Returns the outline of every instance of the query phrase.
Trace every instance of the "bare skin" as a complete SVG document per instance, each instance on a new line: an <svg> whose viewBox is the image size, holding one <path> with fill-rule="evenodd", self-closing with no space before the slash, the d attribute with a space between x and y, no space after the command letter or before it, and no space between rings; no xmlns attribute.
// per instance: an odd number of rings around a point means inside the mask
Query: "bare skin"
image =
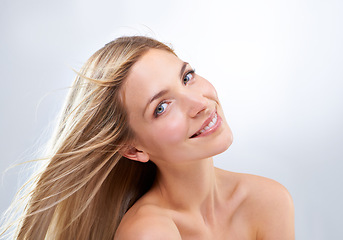
<svg viewBox="0 0 343 240"><path fill-rule="evenodd" d="M183 183L184 189L177 188L177 195L170 199L164 198L160 187L156 185L131 208L124 217L119 228L115 239L123 240L140 239L225 239L262 239L266 240L271 239L289 240L294 239L294 212L292 200L287 190L280 184L272 180L252 175L234 173L214 168L216 183L202 202L192 183L192 188L187 188L187 184Z"/></svg>
<svg viewBox="0 0 343 240"><path fill-rule="evenodd" d="M151 160L157 165L158 171L155 182L151 189L130 208L122 220L115 237L116 240L195 239L267 239L290 240L294 239L294 213L292 200L287 190L281 185L273 180L246 174L241 174L225 171L214 167L212 157L226 150L232 144L232 133L226 121L215 90L207 80L192 72L190 66L172 54L161 50L150 50L133 66L123 91L123 99L128 110L130 125L135 133L136 141L122 154L131 160L143 162ZM213 124L208 125L212 118Z"/></svg>

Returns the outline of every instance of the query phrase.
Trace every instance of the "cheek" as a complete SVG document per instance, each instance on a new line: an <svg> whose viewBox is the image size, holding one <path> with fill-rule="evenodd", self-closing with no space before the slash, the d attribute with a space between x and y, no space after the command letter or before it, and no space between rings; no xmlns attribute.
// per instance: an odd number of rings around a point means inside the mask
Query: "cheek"
<svg viewBox="0 0 343 240"><path fill-rule="evenodd" d="M217 92L213 85L207 80L206 79L199 76L200 80L201 78L201 83L200 87L202 92L204 96L210 99L215 100L217 101L218 99Z"/></svg>
<svg viewBox="0 0 343 240"><path fill-rule="evenodd" d="M162 121L160 121L156 127L156 140L165 143L171 144L173 145L182 141L188 136L188 129L186 121L182 116L181 114L170 114Z"/></svg>
<svg viewBox="0 0 343 240"><path fill-rule="evenodd" d="M217 100L218 98L217 92L213 85L209 82L207 82L208 88L207 86L209 96L212 97L212 98Z"/></svg>
<svg viewBox="0 0 343 240"><path fill-rule="evenodd" d="M189 129L186 120L180 112L174 112L173 114L169 114L163 118L157 119L154 123L144 124L138 121L131 124L136 135L137 140L141 145L147 149L150 154L159 154L162 152L166 151L170 152L173 147L178 147L180 143L183 143L189 134Z"/></svg>

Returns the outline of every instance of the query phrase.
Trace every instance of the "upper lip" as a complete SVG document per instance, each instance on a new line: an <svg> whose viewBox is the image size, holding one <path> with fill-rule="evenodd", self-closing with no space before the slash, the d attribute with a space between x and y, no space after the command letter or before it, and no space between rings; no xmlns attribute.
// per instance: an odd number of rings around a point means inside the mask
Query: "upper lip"
<svg viewBox="0 0 343 240"><path fill-rule="evenodd" d="M212 120L214 117L216 113L216 110L214 110L204 122L200 128L191 136L191 138L196 136L198 132L205 128Z"/></svg>

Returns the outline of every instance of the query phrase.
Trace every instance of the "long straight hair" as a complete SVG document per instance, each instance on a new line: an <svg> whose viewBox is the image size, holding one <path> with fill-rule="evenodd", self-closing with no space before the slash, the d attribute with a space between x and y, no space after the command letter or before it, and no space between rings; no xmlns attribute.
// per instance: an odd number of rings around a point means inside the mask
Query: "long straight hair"
<svg viewBox="0 0 343 240"><path fill-rule="evenodd" d="M144 194L149 190L155 178L156 172L156 166L153 162L141 163L127 159L120 154L120 149L134 140L134 134L130 128L126 111L120 92L131 67L151 48L164 50L175 54L171 48L164 44L151 38L139 36L119 38L107 44L90 58L79 72L69 94L56 130L51 142L45 166L36 177L32 179L33 190L28 194L29 200L21 217L19 218L15 235L15 239L113 239L121 219L128 209ZM8 230L8 226L3 229L4 233Z"/></svg>

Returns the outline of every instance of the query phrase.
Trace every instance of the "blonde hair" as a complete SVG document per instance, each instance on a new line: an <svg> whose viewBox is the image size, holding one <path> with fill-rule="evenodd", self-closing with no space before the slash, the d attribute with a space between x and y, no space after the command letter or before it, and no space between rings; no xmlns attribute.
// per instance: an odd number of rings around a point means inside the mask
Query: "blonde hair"
<svg viewBox="0 0 343 240"><path fill-rule="evenodd" d="M29 196L29 201L25 208L24 214L19 220L15 238L24 239L113 239L120 221L127 210L145 193L149 190L155 178L156 166L153 162L142 163L126 159L119 152L121 148L133 141L134 135L128 123L127 115L120 94L123 84L131 68L139 58L152 48L165 50L174 54L173 50L166 45L148 37L134 36L119 38L107 44L90 57L79 73L68 96L59 124L52 140L46 167L33 180L34 187Z"/></svg>

